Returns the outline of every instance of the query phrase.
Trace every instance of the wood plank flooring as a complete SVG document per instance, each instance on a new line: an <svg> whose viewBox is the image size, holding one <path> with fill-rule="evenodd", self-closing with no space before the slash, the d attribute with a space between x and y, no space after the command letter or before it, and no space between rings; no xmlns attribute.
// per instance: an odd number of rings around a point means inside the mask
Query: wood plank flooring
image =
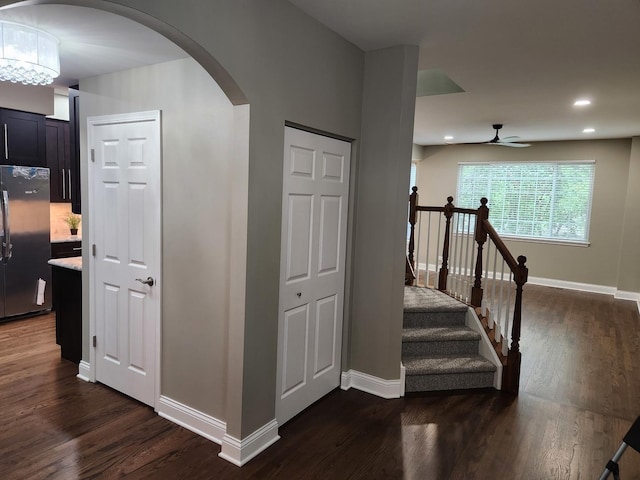
<svg viewBox="0 0 640 480"><path fill-rule="evenodd" d="M439 479L596 479L640 411L640 319L635 302L617 300L613 297L526 285L522 343L523 360L520 397L513 399L492 391L452 394L413 394L398 400L384 400L362 392L337 390L280 428L281 440L240 469L217 457L221 447L157 416L153 410L99 384L86 383L76 378L77 366L59 357L52 314L0 325L0 480L114 478L141 479ZM621 477L625 480L640 478L640 454L629 448L621 460Z"/></svg>

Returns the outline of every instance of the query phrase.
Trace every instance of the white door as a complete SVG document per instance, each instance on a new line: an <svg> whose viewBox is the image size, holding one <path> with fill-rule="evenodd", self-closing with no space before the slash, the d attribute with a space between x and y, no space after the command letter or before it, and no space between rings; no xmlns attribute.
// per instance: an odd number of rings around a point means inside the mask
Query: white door
<svg viewBox="0 0 640 480"><path fill-rule="evenodd" d="M94 117L88 118L88 142L91 149L90 176L92 243L95 247L91 272L93 296L92 309L95 343L95 379L148 405L155 405L158 388L160 308L161 170L160 111Z"/></svg>
<svg viewBox="0 0 640 480"><path fill-rule="evenodd" d="M282 424L335 388L340 384L341 371L340 366L344 295L346 239L351 145L346 142L287 127L285 134L281 263L279 311L277 390L276 406L278 423Z"/></svg>

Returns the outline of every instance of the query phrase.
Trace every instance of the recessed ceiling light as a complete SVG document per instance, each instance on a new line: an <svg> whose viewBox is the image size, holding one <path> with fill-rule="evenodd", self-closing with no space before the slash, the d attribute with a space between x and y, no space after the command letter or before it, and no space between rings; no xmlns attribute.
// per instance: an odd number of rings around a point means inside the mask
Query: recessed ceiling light
<svg viewBox="0 0 640 480"><path fill-rule="evenodd" d="M444 135L444 140L447 141L453 140L454 138L453 136L449 135L445 136Z"/></svg>
<svg viewBox="0 0 640 480"><path fill-rule="evenodd" d="M574 102L574 106L587 106L591 104L591 101L587 99L579 99Z"/></svg>
<svg viewBox="0 0 640 480"><path fill-rule="evenodd" d="M584 130L583 128L583 133L594 133L595 131L595 129L593 128L585 128Z"/></svg>

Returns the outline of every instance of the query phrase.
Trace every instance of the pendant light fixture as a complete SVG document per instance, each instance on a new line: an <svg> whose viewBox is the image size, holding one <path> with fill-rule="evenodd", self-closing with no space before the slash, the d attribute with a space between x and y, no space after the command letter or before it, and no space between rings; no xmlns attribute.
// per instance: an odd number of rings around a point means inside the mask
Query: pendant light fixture
<svg viewBox="0 0 640 480"><path fill-rule="evenodd" d="M60 73L58 46L59 42L55 37L41 30L28 26L11 22L0 21L0 80L29 85L47 85L52 83L54 78L58 77Z"/></svg>

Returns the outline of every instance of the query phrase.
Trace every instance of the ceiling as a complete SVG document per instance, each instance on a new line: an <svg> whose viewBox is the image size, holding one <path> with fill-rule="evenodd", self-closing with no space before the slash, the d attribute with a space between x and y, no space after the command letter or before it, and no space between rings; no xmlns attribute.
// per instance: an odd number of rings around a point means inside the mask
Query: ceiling
<svg viewBox="0 0 640 480"><path fill-rule="evenodd" d="M161 35L135 22L114 14L90 8L65 5L33 5L0 9L0 19L30 25L41 29L57 37L60 42L60 53L61 75L55 81L54 86L65 87L77 84L79 79L187 57L185 52Z"/></svg>
<svg viewBox="0 0 640 480"><path fill-rule="evenodd" d="M501 136L519 135L522 141L539 141L596 138L616 138L640 135L640 0L618 0L614 2L575 0L482 0L401 0L289 0L294 4L365 51L403 44L420 45L419 70L438 69L462 88L465 92L416 98L414 142L423 145L443 145L445 134L454 136L453 143L486 141L493 137L492 123L504 123ZM157 33L123 17L84 7L57 5L33 5L0 9L0 18L37 26L60 38L61 74L55 85L67 86L87 77L185 57L186 53ZM577 108L572 106L574 99L587 97L593 101L591 107ZM595 133L583 134L584 127L594 127Z"/></svg>
<svg viewBox="0 0 640 480"><path fill-rule="evenodd" d="M540 141L597 138L616 138L640 135L640 0L618 0L614 2L575 0L401 0L289 0L294 4L365 51L403 44L420 45L419 69L440 69L466 92L417 98L413 142L424 145L445 144L444 135L454 135L453 143L489 141L493 136L492 123L504 123L501 136L519 135L522 141ZM593 105L577 109L572 103L579 98L590 98ZM594 127L595 133L583 134L585 127Z"/></svg>

